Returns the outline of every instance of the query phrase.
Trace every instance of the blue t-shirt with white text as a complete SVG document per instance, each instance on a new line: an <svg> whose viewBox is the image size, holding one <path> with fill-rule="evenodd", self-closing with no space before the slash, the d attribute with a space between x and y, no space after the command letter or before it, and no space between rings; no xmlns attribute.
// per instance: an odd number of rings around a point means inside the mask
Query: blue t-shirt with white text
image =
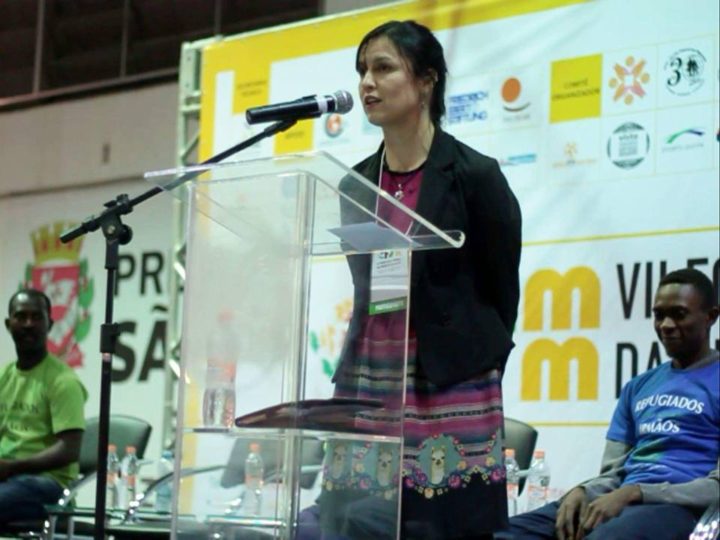
<svg viewBox="0 0 720 540"><path fill-rule="evenodd" d="M607 434L608 439L621 442L633 447L624 467L626 474L623 484L652 483L682 483L706 476L717 466L720 441L720 361L716 360L700 368L674 369L671 362L667 362L633 379L623 388Z"/></svg>

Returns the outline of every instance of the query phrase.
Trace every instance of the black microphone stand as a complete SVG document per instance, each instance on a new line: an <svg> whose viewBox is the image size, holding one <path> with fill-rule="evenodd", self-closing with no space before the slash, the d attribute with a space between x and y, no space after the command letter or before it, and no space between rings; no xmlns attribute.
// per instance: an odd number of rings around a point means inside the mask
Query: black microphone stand
<svg viewBox="0 0 720 540"><path fill-rule="evenodd" d="M113 322L114 294L118 265L119 246L128 244L133 237L132 228L122 223L121 216L131 213L135 206L164 191L173 189L198 176L204 171L189 171L164 188L157 186L132 199L126 194L122 194L104 204L105 209L99 216L90 216L78 226L63 233L59 238L64 244L90 232L101 229L106 241L105 264L107 275L105 302L105 322L101 325L100 348L102 364L101 376L99 426L98 436L96 498L94 540L105 540L105 534L107 471L107 451L109 435L109 426L112 359L115 353L117 341L120 332L117 324ZM275 122L261 132L205 161L199 165L218 163L230 156L239 152L263 139L284 131L295 125L297 119Z"/></svg>

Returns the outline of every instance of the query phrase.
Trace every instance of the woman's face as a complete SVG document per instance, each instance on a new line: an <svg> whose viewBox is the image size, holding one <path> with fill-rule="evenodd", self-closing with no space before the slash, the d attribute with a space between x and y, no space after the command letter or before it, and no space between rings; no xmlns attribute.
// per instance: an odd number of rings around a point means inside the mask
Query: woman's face
<svg viewBox="0 0 720 540"><path fill-rule="evenodd" d="M372 124L382 127L389 127L402 124L411 120L416 121L423 110L422 101L424 96L428 96L424 101L429 102L430 85L415 77L409 64L390 40L385 35L370 41L361 53L358 67L360 76L359 93L365 113Z"/></svg>

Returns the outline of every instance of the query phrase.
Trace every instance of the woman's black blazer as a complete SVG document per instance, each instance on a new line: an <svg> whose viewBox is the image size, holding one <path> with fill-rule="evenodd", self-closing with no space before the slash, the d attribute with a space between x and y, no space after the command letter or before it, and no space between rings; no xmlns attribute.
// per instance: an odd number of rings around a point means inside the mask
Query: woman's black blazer
<svg viewBox="0 0 720 540"><path fill-rule="evenodd" d="M416 212L442 230L457 229L465 231L466 241L461 248L414 252L412 257L410 315L416 334L419 367L430 381L440 386L455 384L496 368L503 370L513 344L511 336L516 317L519 297L519 267L521 243L521 213L518 203L496 161L478 152L437 128L425 166ZM367 255L350 255L348 259L355 289L353 312L339 369L352 361L361 318L368 308L371 257ZM373 194L357 187L357 181L346 178L340 182L340 191L370 209L375 207L375 199L364 201ZM352 168L377 185L382 149ZM343 224L367 221L370 217L344 199L340 206Z"/></svg>

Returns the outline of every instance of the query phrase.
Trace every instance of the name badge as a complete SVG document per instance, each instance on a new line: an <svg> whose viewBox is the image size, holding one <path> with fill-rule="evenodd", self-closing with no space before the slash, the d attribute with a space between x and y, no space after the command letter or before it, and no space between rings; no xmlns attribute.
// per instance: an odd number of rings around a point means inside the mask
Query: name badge
<svg viewBox="0 0 720 540"><path fill-rule="evenodd" d="M387 250L378 252L372 253L371 282L369 310L370 315L392 312L406 309L409 290L409 260L410 252L405 250Z"/></svg>

